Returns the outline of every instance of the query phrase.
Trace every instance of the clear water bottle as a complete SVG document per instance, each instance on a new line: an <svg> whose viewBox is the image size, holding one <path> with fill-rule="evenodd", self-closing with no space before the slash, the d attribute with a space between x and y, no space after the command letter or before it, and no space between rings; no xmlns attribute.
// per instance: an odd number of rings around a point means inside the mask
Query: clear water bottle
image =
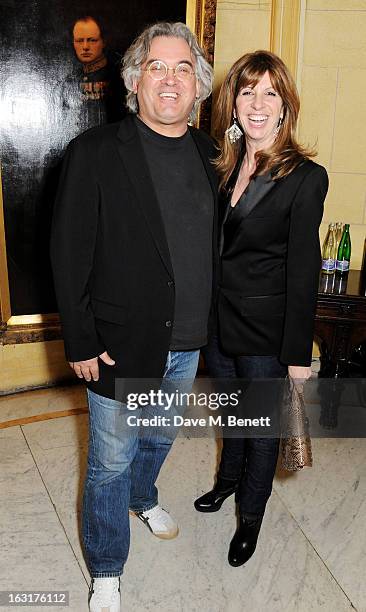
<svg viewBox="0 0 366 612"><path fill-rule="evenodd" d="M334 274L336 267L336 259L337 255L336 248L336 241L335 224L331 222L329 226L328 232L323 245L322 258L322 274Z"/></svg>

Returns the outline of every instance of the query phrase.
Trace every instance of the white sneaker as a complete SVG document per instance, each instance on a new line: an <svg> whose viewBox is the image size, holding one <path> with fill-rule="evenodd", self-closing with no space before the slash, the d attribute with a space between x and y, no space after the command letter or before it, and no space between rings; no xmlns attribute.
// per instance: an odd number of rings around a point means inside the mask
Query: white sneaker
<svg viewBox="0 0 366 612"><path fill-rule="evenodd" d="M90 612L120 612L121 608L120 597L120 577L103 577L101 578L93 578L90 586L89 595L89 608Z"/></svg>
<svg viewBox="0 0 366 612"><path fill-rule="evenodd" d="M153 534L157 537L163 539L172 539L176 537L179 531L177 523L172 518L167 511L158 505L149 510L142 512L135 512L136 516L143 522L144 522Z"/></svg>

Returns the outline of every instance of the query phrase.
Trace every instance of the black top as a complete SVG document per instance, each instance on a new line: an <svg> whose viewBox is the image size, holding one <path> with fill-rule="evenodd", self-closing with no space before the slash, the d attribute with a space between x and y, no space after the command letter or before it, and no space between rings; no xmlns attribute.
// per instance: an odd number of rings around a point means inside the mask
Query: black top
<svg viewBox="0 0 366 612"><path fill-rule="evenodd" d="M207 343L207 320L210 307L212 286L212 239L213 217L213 197L206 173L196 146L188 130L182 137L167 137L152 130L139 119L135 118L163 219L175 279L175 311L170 350L189 350L197 348Z"/></svg>

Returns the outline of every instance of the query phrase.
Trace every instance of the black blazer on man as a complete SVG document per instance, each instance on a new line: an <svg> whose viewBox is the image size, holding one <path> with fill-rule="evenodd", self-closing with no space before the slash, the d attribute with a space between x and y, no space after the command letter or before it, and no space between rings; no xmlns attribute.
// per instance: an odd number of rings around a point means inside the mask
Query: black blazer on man
<svg viewBox="0 0 366 612"><path fill-rule="evenodd" d="M66 153L54 215L51 243L51 256L67 359L72 362L93 358L106 350L116 362L115 366L107 366L99 359L100 378L98 382L91 382L87 385L99 395L115 398L115 378L161 378L169 349L174 311L174 277L161 214L133 116L128 116L122 122L89 130L71 142ZM207 173L214 197L216 212L217 188L216 176L209 160L215 156L215 150L209 135L189 127ZM213 245L217 245L216 216L215 212Z"/></svg>
<svg viewBox="0 0 366 612"><path fill-rule="evenodd" d="M230 203L225 202L223 233L221 238L222 250L222 263L218 307L221 344L224 350L231 355L277 355L283 364L308 366L311 361L312 344L320 262L319 230L328 183L327 173L323 167L307 159L286 177L275 181L270 179L256 187L256 179L250 183L247 196L240 205L244 207L234 227L228 214Z"/></svg>

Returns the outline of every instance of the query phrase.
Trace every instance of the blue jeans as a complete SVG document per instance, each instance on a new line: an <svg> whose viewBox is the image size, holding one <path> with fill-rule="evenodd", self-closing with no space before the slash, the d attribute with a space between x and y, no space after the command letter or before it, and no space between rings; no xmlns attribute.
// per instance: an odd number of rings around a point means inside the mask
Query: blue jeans
<svg viewBox="0 0 366 612"><path fill-rule="evenodd" d="M230 480L237 481L239 485L236 500L239 504L239 514L264 515L266 504L272 492L272 485L278 457L279 443L279 438L256 438L224 437L218 476ZM228 379L237 378L244 379L248 381L256 379L281 379L287 376L287 366L279 362L277 356L241 356L231 357L225 354L216 335L203 350L205 362L210 374L213 378ZM275 404L279 402L282 384L272 384L273 394L267 399Z"/></svg>
<svg viewBox="0 0 366 612"><path fill-rule="evenodd" d="M128 555L130 542L129 509L136 511L144 511L152 508L158 504L158 493L155 483L162 465L170 449L177 432L176 428L131 426L129 417L150 418L156 416L170 416L175 413L184 413L184 407L175 407L166 412L162 406L152 406L140 407L132 411L122 402L103 397L88 390L89 414L89 444L87 473L85 481L83 503L82 533L84 549L91 577L109 577L121 575ZM161 390L166 393L172 393L176 390L182 393L190 391L197 371L199 351L172 351L168 353Z"/></svg>

